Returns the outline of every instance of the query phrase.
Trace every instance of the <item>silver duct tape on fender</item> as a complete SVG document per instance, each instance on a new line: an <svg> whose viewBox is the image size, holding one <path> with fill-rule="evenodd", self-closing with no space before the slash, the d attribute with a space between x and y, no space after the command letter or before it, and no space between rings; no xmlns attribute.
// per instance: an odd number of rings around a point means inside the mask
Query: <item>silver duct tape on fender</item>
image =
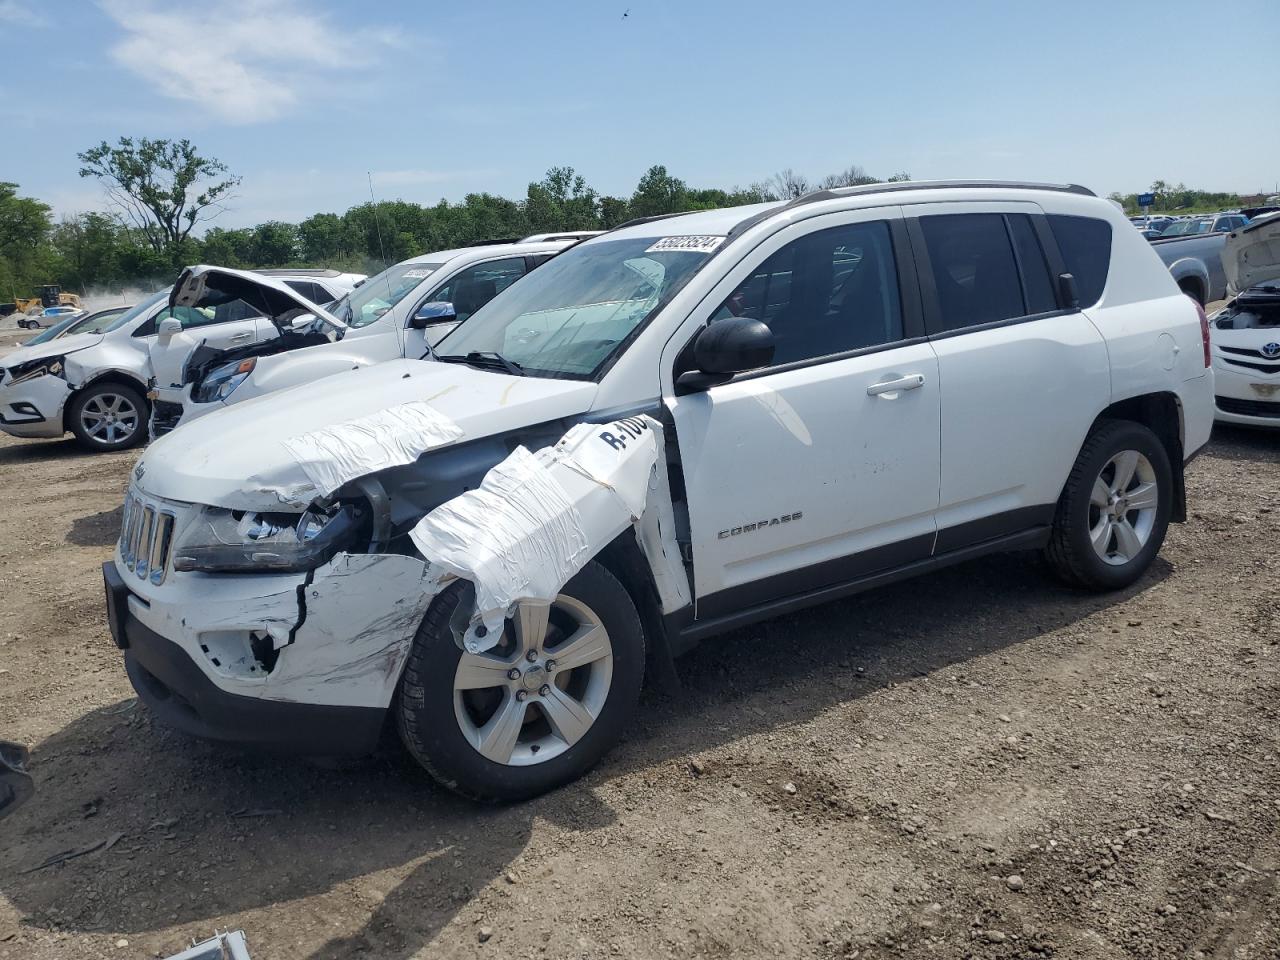
<svg viewBox="0 0 1280 960"><path fill-rule="evenodd" d="M437 507L412 529L411 538L427 560L473 583L476 591L475 615L463 641L469 652L481 652L499 643L509 610L520 601L550 603L564 586L593 556L643 515L659 453L654 421L640 417L609 424L580 424L571 429L556 445L531 453L521 446L487 473L480 486Z"/></svg>
<svg viewBox="0 0 1280 960"><path fill-rule="evenodd" d="M285 440L284 444L321 496L328 496L349 481L391 467L410 463L429 450L451 444L463 436L463 431L454 421L423 401L412 401Z"/></svg>

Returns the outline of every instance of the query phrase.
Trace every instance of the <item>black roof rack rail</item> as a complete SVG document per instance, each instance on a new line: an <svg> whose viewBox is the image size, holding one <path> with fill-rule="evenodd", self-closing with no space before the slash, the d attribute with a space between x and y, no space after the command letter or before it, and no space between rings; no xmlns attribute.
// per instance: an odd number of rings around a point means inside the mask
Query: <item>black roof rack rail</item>
<svg viewBox="0 0 1280 960"><path fill-rule="evenodd" d="M619 224L605 232L612 232L634 226L666 219L674 218L688 215L693 213L704 212L697 210L690 210L649 216L632 219Z"/></svg>
<svg viewBox="0 0 1280 960"><path fill-rule="evenodd" d="M1086 187L1076 184L1059 184L1022 181L972 180L938 180L889 182L824 189L805 194L782 205L760 213L735 225L729 233L729 237L737 236L747 229L784 211L820 201L867 194L887 193L939 189L971 189L975 188L1044 190L1095 197L1095 193Z"/></svg>

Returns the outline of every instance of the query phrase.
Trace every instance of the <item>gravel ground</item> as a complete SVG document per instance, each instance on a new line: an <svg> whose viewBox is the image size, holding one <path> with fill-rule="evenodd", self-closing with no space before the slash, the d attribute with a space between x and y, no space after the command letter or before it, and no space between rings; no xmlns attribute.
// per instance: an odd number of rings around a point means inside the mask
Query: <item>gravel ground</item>
<svg viewBox="0 0 1280 960"><path fill-rule="evenodd" d="M0 442L0 732L32 745L37 797L0 825L0 958L163 957L215 928L244 927L256 959L379 957L1208 957L1239 960L1280 956L1280 749L1277 738L1280 590L1274 546L1280 534L1280 439L1270 434L1223 430L1189 473L1192 521L1173 528L1160 560L1136 588L1103 597L1058 586L1033 554L995 557L735 633L706 644L681 662L685 692L670 701L647 695L631 736L585 781L525 805L479 809L440 790L396 750L340 767L241 753L188 740L157 725L133 696L103 622L99 564L109 557L131 455L83 456L68 442ZM98 847L61 865L39 868L50 855Z"/></svg>

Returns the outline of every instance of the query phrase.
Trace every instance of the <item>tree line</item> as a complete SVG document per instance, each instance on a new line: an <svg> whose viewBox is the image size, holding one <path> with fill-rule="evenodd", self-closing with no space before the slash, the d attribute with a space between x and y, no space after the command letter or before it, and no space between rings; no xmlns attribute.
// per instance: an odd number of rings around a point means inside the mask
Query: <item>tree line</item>
<svg viewBox="0 0 1280 960"><path fill-rule="evenodd" d="M1249 200L1260 200L1261 196L1243 196L1236 193L1207 191L1188 187L1183 183L1173 184L1158 179L1146 190L1128 194L1112 193L1109 198L1122 205L1127 214L1138 215L1144 212L1137 201L1141 193L1152 193L1155 202L1150 212L1169 213L1194 213L1215 212L1226 209L1235 209L1250 205Z"/></svg>
<svg viewBox="0 0 1280 960"><path fill-rule="evenodd" d="M37 285L54 282L71 291L160 285L185 264L203 262L238 268L309 266L368 272L424 252L548 232L608 229L634 218L792 198L816 189L881 182L857 165L813 182L790 168L742 188L694 187L659 164L648 168L628 197L602 194L570 166L553 167L515 200L485 192L468 194L460 203L443 200L428 206L400 199L361 203L341 213L319 212L298 223L268 221L251 227L228 229L212 223L233 198L241 179L218 160L203 156L191 142L122 138L114 145L104 142L79 154L81 176L101 183L109 209L54 218L50 207L36 198L23 196L17 183L0 183L0 300L29 296ZM898 172L887 180L909 180L908 174Z"/></svg>

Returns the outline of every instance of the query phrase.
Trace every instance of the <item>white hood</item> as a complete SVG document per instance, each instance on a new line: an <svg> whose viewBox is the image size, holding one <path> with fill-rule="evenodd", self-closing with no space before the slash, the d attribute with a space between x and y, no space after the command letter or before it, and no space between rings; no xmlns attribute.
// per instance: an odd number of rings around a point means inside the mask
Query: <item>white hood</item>
<svg viewBox="0 0 1280 960"><path fill-rule="evenodd" d="M265 296L268 317L279 326L299 315L310 313L337 330L346 331L346 324L322 307L303 297L283 281L254 272L204 265L193 265L184 269L170 292L169 306L192 306L200 302L210 287L233 294L242 292L247 288L255 288ZM264 297L254 297L248 301L260 307L256 301Z"/></svg>
<svg viewBox="0 0 1280 960"><path fill-rule="evenodd" d="M429 407L436 424L457 425L444 434L451 445L588 411L595 396L596 383L513 376L433 361L395 360L346 372L227 407L199 419L157 440L147 449L134 472L143 491L168 499L239 509L300 509L318 494L315 482L297 458L298 441L319 431L328 432L362 418L381 419L383 429L406 404ZM414 437L398 436L403 449Z"/></svg>
<svg viewBox="0 0 1280 960"><path fill-rule="evenodd" d="M67 336L29 347L22 347L0 358L0 366L12 367L24 362L50 357L62 356L95 346L102 341L104 335L87 333Z"/></svg>
<svg viewBox="0 0 1280 960"><path fill-rule="evenodd" d="M1250 288L1261 284L1280 281L1280 212L1263 215L1227 236L1221 256L1227 279L1227 291L1229 296L1237 295Z"/></svg>

